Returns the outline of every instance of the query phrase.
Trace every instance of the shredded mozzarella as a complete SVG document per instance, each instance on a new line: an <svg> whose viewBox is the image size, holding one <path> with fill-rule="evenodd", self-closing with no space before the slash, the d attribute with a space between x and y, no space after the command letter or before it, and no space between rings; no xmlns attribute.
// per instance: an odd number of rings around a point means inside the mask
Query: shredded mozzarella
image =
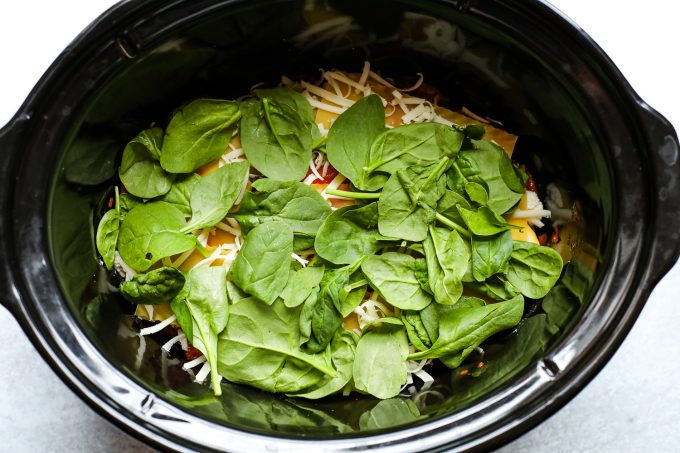
<svg viewBox="0 0 680 453"><path fill-rule="evenodd" d="M345 98L338 95L334 94L329 91L314 85L308 83L303 81L301 84L308 92L318 96L323 100L327 100L331 102L340 106L349 107L355 102Z"/></svg>
<svg viewBox="0 0 680 453"><path fill-rule="evenodd" d="M297 261L304 267L306 267L309 262L308 260L304 259L298 255L292 252L291 257Z"/></svg>
<svg viewBox="0 0 680 453"><path fill-rule="evenodd" d="M303 95L313 107L332 113L341 114L346 110L346 108L330 105L326 103L317 100L312 97L306 92L304 92Z"/></svg>
<svg viewBox="0 0 680 453"><path fill-rule="evenodd" d="M166 327L172 324L176 319L176 315L171 315L171 316L162 321L151 326L146 328L141 329L139 333L140 336L144 336L159 332L163 330Z"/></svg>
<svg viewBox="0 0 680 453"><path fill-rule="evenodd" d="M303 184L310 185L315 181L317 180L317 176L315 174L311 173L310 174L305 177L305 178L302 182Z"/></svg>
<svg viewBox="0 0 680 453"><path fill-rule="evenodd" d="M176 343L180 342L181 338L179 332L177 335L173 337L161 346L161 349L169 353L171 349Z"/></svg>
<svg viewBox="0 0 680 453"><path fill-rule="evenodd" d="M205 379L210 373L210 369L209 362L205 361L199 371L196 375L194 380L198 383L203 383Z"/></svg>
<svg viewBox="0 0 680 453"><path fill-rule="evenodd" d="M312 156L311 160L310 158L309 168L311 172L311 174L315 176L315 177L320 180L324 180L323 179L322 175L318 172L317 165L315 161L314 156Z"/></svg>
<svg viewBox="0 0 680 453"><path fill-rule="evenodd" d="M365 80L364 83L357 82L348 77L341 73L333 71L330 71L325 73L324 77L330 82L332 80L336 80L345 84L350 88L354 88L356 92L363 92L365 88Z"/></svg>
<svg viewBox="0 0 680 453"><path fill-rule="evenodd" d="M193 248L181 254L172 264L173 267L178 268L192 255L195 250L195 248Z"/></svg>
<svg viewBox="0 0 680 453"><path fill-rule="evenodd" d="M362 73L358 82L358 85L363 86L365 86L369 76L370 70L370 62L366 61L364 61L363 70L362 68Z"/></svg>
<svg viewBox="0 0 680 453"><path fill-rule="evenodd" d="M147 304L143 305L144 308L147 312L149 320L153 320L154 314L154 309L153 305L150 305Z"/></svg>
<svg viewBox="0 0 680 453"><path fill-rule="evenodd" d="M416 74L419 78L413 86L406 88L401 89L402 92L408 92L413 91L419 88L422 84L424 80L424 76L421 72Z"/></svg>
<svg viewBox="0 0 680 453"><path fill-rule="evenodd" d="M202 355L202 356L199 357L191 361L184 363L182 367L184 370L188 370L197 366L207 361L206 357Z"/></svg>
<svg viewBox="0 0 680 453"><path fill-rule="evenodd" d="M551 214L551 211L544 209L536 208L538 209L524 210L517 209L510 214L510 219L524 219L539 218L537 219L544 218L550 218Z"/></svg>
<svg viewBox="0 0 680 453"><path fill-rule="evenodd" d="M117 250L114 255L114 266L117 272L123 276L127 282L132 280L137 274L121 257Z"/></svg>
<svg viewBox="0 0 680 453"><path fill-rule="evenodd" d="M384 79L374 72L373 71L369 71L369 77L371 78L380 84L390 89L396 90L396 87Z"/></svg>
<svg viewBox="0 0 680 453"><path fill-rule="evenodd" d="M233 228L232 226L228 225L223 222L221 222L216 225L216 228L231 234L235 236L240 236L241 234L241 230L239 229Z"/></svg>
<svg viewBox="0 0 680 453"><path fill-rule="evenodd" d="M239 232L238 236L242 235L240 234L241 230L240 225L235 219L231 218L227 218L226 220L229 225L236 230L240 231Z"/></svg>

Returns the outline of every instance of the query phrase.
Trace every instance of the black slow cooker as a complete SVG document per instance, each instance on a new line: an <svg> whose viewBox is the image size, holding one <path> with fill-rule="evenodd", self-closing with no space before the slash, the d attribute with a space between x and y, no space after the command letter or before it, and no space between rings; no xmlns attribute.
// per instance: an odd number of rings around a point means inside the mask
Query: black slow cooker
<svg viewBox="0 0 680 453"><path fill-rule="evenodd" d="M120 3L91 24L51 67L0 136L0 302L12 312L38 350L63 380L98 412L137 437L163 448L242 451L382 448L398 451L481 448L501 444L523 433L567 402L604 366L631 327L653 287L678 258L680 247L678 140L672 126L635 94L616 68L591 39L548 4L537 1L401 0L345 1L290 0L154 1ZM570 246L572 257L558 286L541 302L528 309L518 330L495 339L506 347L490 349L485 371L473 379L441 372L432 390L405 401L356 397L315 402L293 400L225 383L221 400L212 397L209 390L186 379L152 340L141 340L116 297L110 297L94 248L93 229L112 184L121 149L142 124L165 120L175 106L198 96L237 98L257 82L275 83L281 74L310 77L321 67L358 71L366 59L385 75L408 76L419 72L455 106L465 106L502 122L505 128L521 137L516 157L534 170L540 182L559 181L577 206Z"/></svg>

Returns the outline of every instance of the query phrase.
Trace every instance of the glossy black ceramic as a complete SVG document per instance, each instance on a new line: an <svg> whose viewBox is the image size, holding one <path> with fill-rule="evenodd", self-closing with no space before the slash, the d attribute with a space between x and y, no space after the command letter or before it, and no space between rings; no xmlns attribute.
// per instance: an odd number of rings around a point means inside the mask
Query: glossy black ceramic
<svg viewBox="0 0 680 453"><path fill-rule="evenodd" d="M120 3L87 28L48 70L15 117L0 134L0 301L11 311L47 362L74 391L103 415L140 439L170 449L254 451L263 450L351 450L369 446L402 451L452 448L471 449L501 444L536 425L568 401L604 366L632 326L652 288L677 259L680 245L680 194L677 138L671 125L635 94L610 60L584 32L544 2L523 0L469 1L342 1L325 3L288 0L154 1ZM214 400L207 389L188 381L150 339L141 344L120 302L106 293L105 279L94 251L93 232L103 201L115 178L114 166L125 143L152 120L164 125L173 108L197 96L236 98L258 82L276 83L280 75L317 77L319 67L358 71L366 58L384 74L407 78L420 71L448 97L452 107L465 106L502 121L507 129L521 136L516 157L534 169L539 182L562 181L581 208L578 251L560 283L542 304L529 304L519 331L493 340L506 348L488 348L487 367L481 377L464 379L439 369L435 394L425 395L413 404L356 397L318 402L300 402L225 383L223 399ZM310 31L308 22L334 21Z"/></svg>

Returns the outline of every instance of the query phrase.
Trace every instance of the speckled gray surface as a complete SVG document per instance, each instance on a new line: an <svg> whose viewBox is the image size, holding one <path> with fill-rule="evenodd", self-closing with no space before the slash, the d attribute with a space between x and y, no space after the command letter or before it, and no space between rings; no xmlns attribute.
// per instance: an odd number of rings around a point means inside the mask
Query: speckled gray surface
<svg viewBox="0 0 680 453"><path fill-rule="evenodd" d="M499 450L504 453L520 451L545 452L656 452L679 451L680 447L680 343L680 263L659 284L627 339L608 365L581 393L556 414L528 433ZM0 368L0 450L10 452L143 452L151 450L111 425L78 399L51 371L7 312L0 308L0 342L4 356ZM555 4L586 29L610 55L645 100L665 114L675 125L680 125L680 93L676 87L680 64L674 48L680 40L680 30L675 23L680 8L665 0L648 0L642 10L637 2L574 0L552 0ZM3 57L3 69L0 74L0 125L8 120L46 67L79 31L111 4L112 0L64 0L60 2L0 3L0 47ZM28 31L32 37L39 31L41 36L52 36L48 42L31 37L18 44L14 38Z"/></svg>

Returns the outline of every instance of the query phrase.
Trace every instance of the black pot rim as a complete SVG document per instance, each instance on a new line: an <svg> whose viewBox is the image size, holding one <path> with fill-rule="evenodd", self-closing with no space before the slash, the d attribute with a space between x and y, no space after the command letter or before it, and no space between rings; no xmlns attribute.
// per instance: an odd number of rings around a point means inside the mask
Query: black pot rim
<svg viewBox="0 0 680 453"><path fill-rule="evenodd" d="M680 250L679 220L669 217L669 213L679 212L680 200L656 198L660 188L676 187L680 176L677 162L653 162L648 190L655 209L654 225L641 226L634 250L623 253L619 244L610 244L610 259L631 263L640 271L626 281L619 290L620 300L604 320L585 319L533 367L528 368L514 379L512 385L498 389L481 402L461 412L387 433L325 441L324 448L331 450L351 450L377 446L396 451L434 449L454 446L464 449L486 448L503 444L527 431L554 413L579 392L606 364L632 327L653 287L674 263ZM316 441L257 435L215 424L184 412L146 390L108 362L78 328L67 307L55 297L56 303L46 307L37 303L44 295L37 288L46 282L56 289L56 278L45 261L47 240L24 251L13 250L11 240L28 229L43 238L47 237L45 222L26 226L21 215L13 216L26 201L16 190L26 172L18 152L0 154L0 174L18 176L0 190L0 255L9 257L0 277L3 304L8 306L40 353L65 383L95 410L134 436L161 448L181 450L225 447L236 450L277 449L313 450L319 447ZM160 2L139 2L125 1L111 8L79 35L69 49L60 56L45 74L10 124L0 132L0 146L18 149L18 144L26 142L27 131L36 126L31 114L53 87L58 85L74 59L98 42L111 42L124 52L126 44L114 32L116 24L153 10ZM585 49L619 95L624 96L634 115L644 126L646 132L636 140L648 148L667 146L669 138L677 156L678 140L670 124L640 99L606 55L582 30L549 4L538 2L530 6L549 23L573 36L574 42ZM604 304L602 287L611 285L611 275L603 277L592 304ZM604 327L583 337L573 334L590 325ZM33 259L43 259L41 266L30 269L23 267ZM47 270L43 280L31 281L37 272ZM191 427L193 435L184 437L181 433L187 433L186 427ZM499 1L500 6L512 2Z"/></svg>

